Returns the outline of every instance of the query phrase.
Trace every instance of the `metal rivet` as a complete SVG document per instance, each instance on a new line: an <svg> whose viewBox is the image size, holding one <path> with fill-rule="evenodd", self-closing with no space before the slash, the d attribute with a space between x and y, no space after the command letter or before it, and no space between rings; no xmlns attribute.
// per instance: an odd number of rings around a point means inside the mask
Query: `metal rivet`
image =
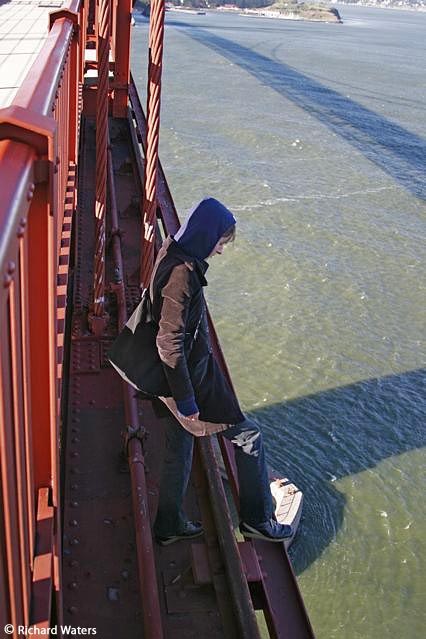
<svg viewBox="0 0 426 639"><path fill-rule="evenodd" d="M77 490L79 487L79 485L75 483L74 483L72 484L71 485L71 490Z"/></svg>
<svg viewBox="0 0 426 639"><path fill-rule="evenodd" d="M70 505L74 508L79 506L79 503L76 501L72 501Z"/></svg>
<svg viewBox="0 0 426 639"><path fill-rule="evenodd" d="M69 523L70 526L74 527L78 526L78 524L77 520L73 519L75 520L70 520Z"/></svg>
<svg viewBox="0 0 426 639"><path fill-rule="evenodd" d="M76 590L78 587L78 583L76 582L71 582L68 584L68 588L74 590Z"/></svg>
<svg viewBox="0 0 426 639"><path fill-rule="evenodd" d="M74 546L79 544L79 540L78 538L74 538L70 541L70 545L74 545Z"/></svg>
<svg viewBox="0 0 426 639"><path fill-rule="evenodd" d="M29 186L27 193L27 200L30 201L33 197L35 189L35 184L33 183L32 182ZM22 220L21 223L22 225ZM25 219L24 217L23 219ZM26 224L26 221L25 222Z"/></svg>
<svg viewBox="0 0 426 639"><path fill-rule="evenodd" d="M79 457L79 453L77 451L73 451L71 454L71 458L72 457L74 458Z"/></svg>
<svg viewBox="0 0 426 639"><path fill-rule="evenodd" d="M76 614L78 612L78 608L74 606L70 606L69 608L68 606L68 612L71 614Z"/></svg>
<svg viewBox="0 0 426 639"><path fill-rule="evenodd" d="M8 288L11 285L12 281L13 281L11 276L9 275L5 275L3 279L4 288Z"/></svg>
<svg viewBox="0 0 426 639"><path fill-rule="evenodd" d="M18 239L23 237L25 233L25 229L27 224L27 219L24 217L23 216L20 220L17 232Z"/></svg>
<svg viewBox="0 0 426 639"><path fill-rule="evenodd" d="M71 559L73 560L70 560L68 564L69 566L74 568L79 566L79 562L75 559Z"/></svg>

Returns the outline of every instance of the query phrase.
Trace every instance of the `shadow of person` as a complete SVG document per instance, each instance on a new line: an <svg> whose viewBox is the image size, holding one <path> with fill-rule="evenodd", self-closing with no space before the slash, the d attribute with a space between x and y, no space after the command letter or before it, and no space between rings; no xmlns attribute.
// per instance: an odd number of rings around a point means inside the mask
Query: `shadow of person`
<svg viewBox="0 0 426 639"><path fill-rule="evenodd" d="M263 429L268 460L273 469L292 480L304 493L304 508L301 526L291 551L294 568L299 574L321 555L335 537L343 522L346 498L334 481L374 468L382 460L426 446L426 432L424 425L426 414L425 390L426 382L426 370L422 369L360 382L254 410L249 414Z"/></svg>

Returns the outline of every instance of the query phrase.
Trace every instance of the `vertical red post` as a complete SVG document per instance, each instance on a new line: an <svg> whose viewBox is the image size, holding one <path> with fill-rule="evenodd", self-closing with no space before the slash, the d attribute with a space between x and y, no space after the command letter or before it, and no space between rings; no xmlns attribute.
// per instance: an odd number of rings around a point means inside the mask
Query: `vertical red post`
<svg viewBox="0 0 426 639"><path fill-rule="evenodd" d="M109 76L110 0L99 0L98 23L98 75L97 98L96 135L96 184L95 207L95 246L93 314L89 317L92 331L97 334L102 334L106 324L105 303L105 225L107 194L107 159L108 125Z"/></svg>
<svg viewBox="0 0 426 639"><path fill-rule="evenodd" d="M15 627L24 620L25 602L23 596L23 580L19 539L19 523L18 500L16 481L15 449L14 438L14 415L10 345L9 306L8 300L5 308L1 305L2 311L0 318L0 420L2 426L0 430L0 487L1 493L0 498L3 508L3 518L2 525L5 534L4 555L0 558L5 561L8 581L7 585L10 608L10 618L7 623L12 623ZM18 636L16 631L13 636Z"/></svg>
<svg viewBox="0 0 426 639"><path fill-rule="evenodd" d="M115 73L114 84L113 107L113 117L123 118L127 117L128 93L128 89L130 77L130 46L131 16L132 0L117 0L117 12L115 28Z"/></svg>
<svg viewBox="0 0 426 639"><path fill-rule="evenodd" d="M69 141L68 162L77 163L78 148L77 144L78 138L79 112L79 86L80 80L79 57L79 33L75 31L72 39L69 64L70 65L69 74Z"/></svg>
<svg viewBox="0 0 426 639"><path fill-rule="evenodd" d="M54 216L50 214L50 191L48 181L38 185L34 193L28 219L28 275L29 307L31 312L30 349L31 389L35 488L52 486L52 480L57 462L57 399L56 314L56 228ZM57 506L57 490L53 491L54 506Z"/></svg>
<svg viewBox="0 0 426 639"><path fill-rule="evenodd" d="M146 288L149 283L153 267L154 255L155 230L157 202L158 147L159 143L160 121L161 87L164 29L165 5L164 0L152 0L150 20L148 86L147 127L146 157L144 183L143 222L140 277L141 281L141 288Z"/></svg>
<svg viewBox="0 0 426 639"><path fill-rule="evenodd" d="M30 367L29 363L30 351L29 333L30 327L28 300L28 258L27 217L23 217L18 232L18 236L20 244L19 256L20 262L20 288L21 326L22 370L23 386L22 391L24 418L26 479L27 485L27 509L28 517L27 526L29 541L30 569L33 570L33 561L35 549L35 499L33 465L33 457L31 407L30 382Z"/></svg>
<svg viewBox="0 0 426 639"><path fill-rule="evenodd" d="M20 279L19 266L19 260L15 265L14 277L9 288L9 302L8 306L9 312L11 383L13 406L14 440L14 450L16 469L17 502L18 520L18 539L15 540L16 546L20 548L23 611L25 624L29 623L29 611L31 587L31 577L28 564L29 556L29 544L27 524L28 518L27 505L28 507L26 475L25 442L22 365L22 351L21 334L22 322L19 286Z"/></svg>

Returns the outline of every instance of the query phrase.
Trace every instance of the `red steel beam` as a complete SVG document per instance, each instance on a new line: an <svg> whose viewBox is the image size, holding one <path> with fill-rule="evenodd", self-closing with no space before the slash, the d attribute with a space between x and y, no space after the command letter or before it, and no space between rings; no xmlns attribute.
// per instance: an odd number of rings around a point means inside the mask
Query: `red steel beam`
<svg viewBox="0 0 426 639"><path fill-rule="evenodd" d="M131 436L127 444L128 459L131 476L133 504L133 510L135 522L139 577L143 610L143 620L146 639L162 639L163 635L159 597L153 546L149 515L147 487L145 473L145 463L141 437ZM115 282L111 285L117 296L118 316L118 327L121 331L127 320L123 265L116 199L111 149L108 149L108 180L109 184L112 231L112 244L115 267ZM129 432L138 433L139 415L137 402L134 389L128 383L123 381L123 387L126 421Z"/></svg>
<svg viewBox="0 0 426 639"><path fill-rule="evenodd" d="M113 94L113 116L117 118L127 118L128 93L128 89L130 77L130 40L132 0L116 0L116 18L114 34L115 46L115 60Z"/></svg>
<svg viewBox="0 0 426 639"><path fill-rule="evenodd" d="M89 317L91 330L98 336L102 334L107 322L107 317L105 313L105 250L106 228L107 182L107 154L108 132L109 88L110 19L110 0L100 0L98 8L97 52L98 62L97 106L96 121L96 186L95 209L95 244L93 298L93 313Z"/></svg>
<svg viewBox="0 0 426 639"><path fill-rule="evenodd" d="M8 598L8 620L21 625L30 623L31 572L34 568L35 540L35 489L44 486L52 486L52 512L56 516L55 535L50 537L49 550L54 556L55 585L58 592L61 586L60 570L59 465L59 429L57 387L56 300L56 276L58 252L56 226L64 205L69 158L76 155L78 96L78 84L82 67L76 27L81 4L79 0L73 0L69 8L50 18L52 26L44 46L19 90L11 107L0 110L0 170L2 177L2 199L0 205L0 266L3 284L0 300L2 347L0 363L1 454L2 489L0 527L2 572L7 576L8 589L0 588L0 599ZM61 602L57 599L57 617L61 621ZM48 621L52 596L48 596ZM61 136L56 138L57 123ZM57 122L52 117L53 108Z"/></svg>
<svg viewBox="0 0 426 639"><path fill-rule="evenodd" d="M145 166L143 197L143 214L140 275L141 288L148 287L154 263L154 254L155 232L157 213L157 192L158 154L160 127L161 86L164 32L165 0L152 0L150 14L149 49L148 80L147 128L146 141Z"/></svg>

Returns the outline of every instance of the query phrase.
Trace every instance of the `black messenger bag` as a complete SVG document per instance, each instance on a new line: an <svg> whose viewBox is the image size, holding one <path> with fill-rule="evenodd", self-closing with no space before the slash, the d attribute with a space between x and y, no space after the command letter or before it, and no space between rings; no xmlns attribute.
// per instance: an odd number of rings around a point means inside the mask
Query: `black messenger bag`
<svg viewBox="0 0 426 639"><path fill-rule="evenodd" d="M170 390L158 352L156 344L156 339L159 327L154 321L152 317L149 289L145 289L140 302L119 335L114 342L108 354L109 361L124 379L139 390L149 395L157 396L170 396Z"/></svg>

